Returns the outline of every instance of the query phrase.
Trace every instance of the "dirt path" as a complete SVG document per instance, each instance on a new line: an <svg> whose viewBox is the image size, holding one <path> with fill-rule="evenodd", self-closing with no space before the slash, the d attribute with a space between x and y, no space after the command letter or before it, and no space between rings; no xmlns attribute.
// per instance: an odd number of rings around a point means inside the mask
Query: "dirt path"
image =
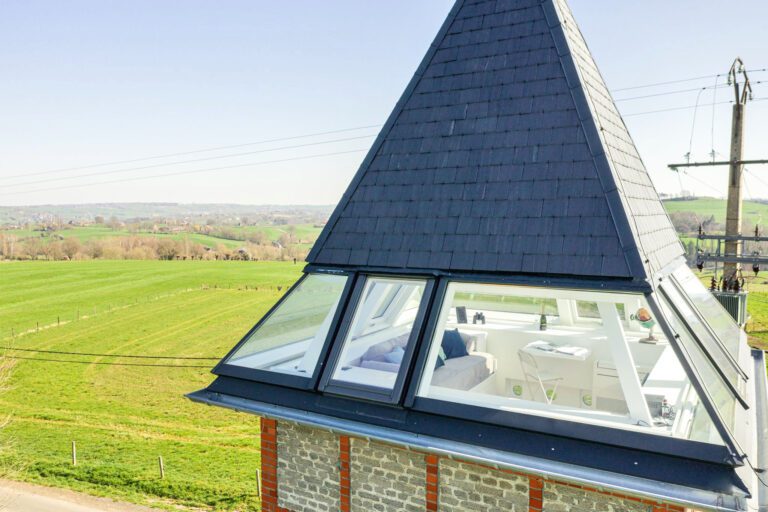
<svg viewBox="0 0 768 512"><path fill-rule="evenodd" d="M152 509L135 505L119 503L106 498L99 498L72 491L52 488L23 483L0 480L0 511L5 512L155 512L159 509Z"/></svg>

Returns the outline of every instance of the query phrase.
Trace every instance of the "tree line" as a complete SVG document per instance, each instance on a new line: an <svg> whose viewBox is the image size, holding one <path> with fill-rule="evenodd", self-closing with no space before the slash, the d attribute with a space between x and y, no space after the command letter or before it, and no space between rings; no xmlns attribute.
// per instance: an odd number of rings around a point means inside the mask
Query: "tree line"
<svg viewBox="0 0 768 512"><path fill-rule="evenodd" d="M69 237L46 241L38 237L20 238L12 234L0 233L0 259L11 260L47 260L54 261L104 259L159 260L269 260L273 261L303 259L307 252L294 245L264 245L245 241L242 246L235 248L222 244L211 247L192 241L186 236L178 239L162 236L118 236L81 241L75 237Z"/></svg>

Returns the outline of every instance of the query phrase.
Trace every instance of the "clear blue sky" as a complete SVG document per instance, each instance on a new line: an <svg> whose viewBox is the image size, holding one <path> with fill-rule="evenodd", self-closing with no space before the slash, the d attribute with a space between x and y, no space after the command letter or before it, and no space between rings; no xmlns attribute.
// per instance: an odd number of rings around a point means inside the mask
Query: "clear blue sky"
<svg viewBox="0 0 768 512"><path fill-rule="evenodd" d="M60 181L52 179L161 163L376 134L373 129L195 155L20 178L8 177L58 169L383 123L453 3L449 0L297 0L293 1L111 0L6 0L0 3L0 99L0 205L21 204L144 201L331 204L338 200L362 158L362 152L313 159L81 188L82 184L368 148L371 138ZM725 72L737 54L753 69L768 67L768 1L742 0L735 8L720 0L647 0L640 2L608 0L572 0L572 7L610 89ZM679 180L664 167L688 151L693 109L627 117L627 123L660 191L679 193ZM747 157L768 157L768 101L753 103L748 112ZM695 104L696 92L619 102L624 115ZM704 160L711 147L712 92L703 92L693 140L693 156ZM695 171L707 186L683 176L683 186L701 194L715 194L725 183L725 171ZM730 105L716 106L715 150L728 153ZM711 80L614 93L619 99L714 84ZM766 184L747 176L749 195L768 198L768 168L753 168ZM768 73L755 73L753 77L756 98L768 97ZM718 89L718 102L732 98L730 89Z"/></svg>

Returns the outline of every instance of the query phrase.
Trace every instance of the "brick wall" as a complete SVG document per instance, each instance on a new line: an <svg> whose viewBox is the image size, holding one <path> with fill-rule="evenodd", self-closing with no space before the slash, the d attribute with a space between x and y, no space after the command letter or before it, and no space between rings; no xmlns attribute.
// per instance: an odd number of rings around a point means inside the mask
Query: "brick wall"
<svg viewBox="0 0 768 512"><path fill-rule="evenodd" d="M647 499L622 495L605 490L545 479L539 476L491 468L480 464L465 462L358 438L336 435L325 430L301 426L291 422L266 419L261 420L262 464L262 512L307 512L311 511L374 512L483 512L487 511L532 512L687 512L684 508Z"/></svg>

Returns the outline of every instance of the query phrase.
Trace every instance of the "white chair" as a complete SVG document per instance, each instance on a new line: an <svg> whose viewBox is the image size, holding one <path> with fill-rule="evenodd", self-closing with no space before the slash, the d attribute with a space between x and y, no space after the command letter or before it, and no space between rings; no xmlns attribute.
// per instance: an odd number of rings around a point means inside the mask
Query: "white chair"
<svg viewBox="0 0 768 512"><path fill-rule="evenodd" d="M519 349L518 354L524 375L527 387L532 400L536 400L533 391L537 384L542 393L544 401L548 404L551 405L556 395L557 387L564 378L540 370L535 357L523 349ZM547 393L547 384L555 383L550 392L551 393Z"/></svg>

